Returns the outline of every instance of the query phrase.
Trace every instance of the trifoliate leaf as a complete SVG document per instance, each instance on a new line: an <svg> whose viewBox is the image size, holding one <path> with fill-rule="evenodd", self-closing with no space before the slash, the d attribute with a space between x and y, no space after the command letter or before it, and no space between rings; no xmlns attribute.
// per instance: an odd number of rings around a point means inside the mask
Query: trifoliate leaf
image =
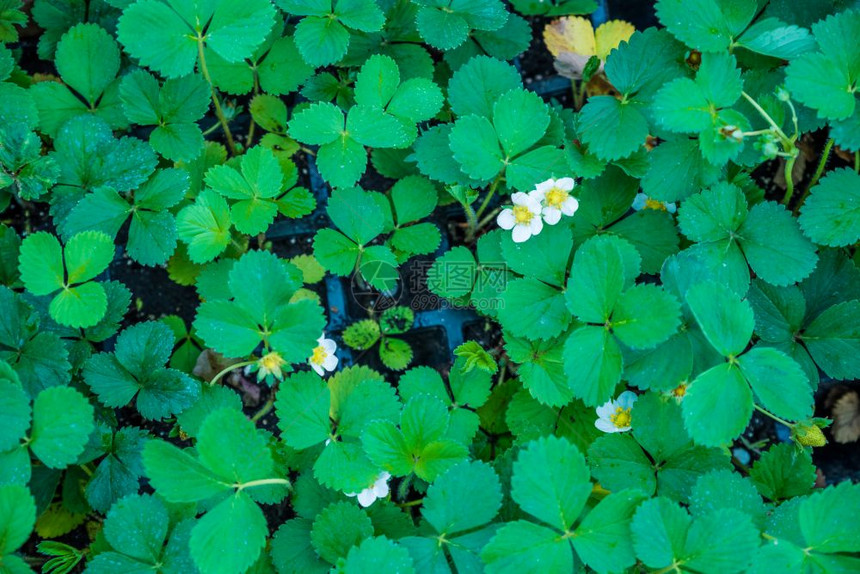
<svg viewBox="0 0 860 574"><path fill-rule="evenodd" d="M629 523L637 507L645 498L643 494L635 490L626 490L610 494L599 502L586 516L576 529L572 543L579 557L590 567L598 572L620 571L635 564L636 560L630 535Z"/></svg>
<svg viewBox="0 0 860 574"><path fill-rule="evenodd" d="M564 346L564 359L565 371L569 377L568 382L575 396L583 400L586 405L595 406L609 400L614 389L620 379L623 368L623 358L618 344L609 331L602 327L584 326L571 333Z"/></svg>
<svg viewBox="0 0 860 574"><path fill-rule="evenodd" d="M750 471L750 478L762 496L770 500L775 501L801 496L810 492L816 480L816 474L809 449L799 450L787 443L781 443L773 446L763 453L760 459L755 463Z"/></svg>
<svg viewBox="0 0 860 574"><path fill-rule="evenodd" d="M268 532L265 516L257 504L243 491L239 491L220 503L202 517L192 529L189 544L190 551L196 565L201 571L223 574L244 571L254 563L265 545ZM230 543L237 530L243 533L243 544L238 547Z"/></svg>
<svg viewBox="0 0 860 574"><path fill-rule="evenodd" d="M26 542L33 530L36 519L36 507L33 497L25 486L13 485L0 486L0 540L0 555L4 556L4 562L14 556L9 556ZM29 568L21 561L22 568L18 569L11 567L10 572L25 572Z"/></svg>
<svg viewBox="0 0 860 574"><path fill-rule="evenodd" d="M329 437L331 431L329 418L330 396L328 386L314 373L298 373L285 380L280 387L275 405L282 440L292 448L303 449L322 442Z"/></svg>
<svg viewBox="0 0 860 574"><path fill-rule="evenodd" d="M570 544L566 541L559 542L559 534L554 530L523 520L507 522L481 552L481 557L487 565L487 572L492 574L515 571L524 571L539 563L550 571L565 572L574 571L574 564Z"/></svg>
<svg viewBox="0 0 860 574"><path fill-rule="evenodd" d="M481 526L494 518L501 504L501 488L498 477L490 466L479 461L458 464L436 479L428 490L422 510L422 515L435 529L440 534L446 536Z"/></svg>
<svg viewBox="0 0 860 574"><path fill-rule="evenodd" d="M718 52L726 49L741 32L745 29L756 14L756 5L742 3L722 2L718 0L659 0L657 7L657 15L662 23L674 36L691 47L706 52Z"/></svg>
<svg viewBox="0 0 860 574"><path fill-rule="evenodd" d="M478 56L471 59L456 71L449 82L448 97L452 110L457 116L462 117L473 114L490 118L493 114L493 108L495 103L501 95L515 88L521 87L521 79L515 68L509 64L486 56Z"/></svg>
<svg viewBox="0 0 860 574"><path fill-rule="evenodd" d="M114 433L107 433L106 444L108 451L107 455L98 465L85 490L87 500L96 511L105 512L119 499L137 493L139 485L139 478L144 471L141 453L148 434L135 427L125 427Z"/></svg>
<svg viewBox="0 0 860 574"><path fill-rule="evenodd" d="M595 96L583 107L580 113L579 123L583 140L589 146L589 150L599 158L605 160L616 160L629 156L643 145L649 133L648 121L633 101L622 102L610 96Z"/></svg>
<svg viewBox="0 0 860 574"><path fill-rule="evenodd" d="M618 299L611 318L613 332L621 342L632 348L651 348L664 341L675 333L680 323L681 308L674 296L656 286L650 285L637 285L624 292Z"/></svg>
<svg viewBox="0 0 860 574"><path fill-rule="evenodd" d="M860 301L854 300L830 307L815 318L802 333L801 339L812 357L818 365L828 376L842 380L856 377L860 370L860 363L856 352L860 345L860 331L857 320L860 315Z"/></svg>
<svg viewBox="0 0 860 574"><path fill-rule="evenodd" d="M199 44L204 44L229 62L236 62L250 56L274 23L275 9L269 1L263 0L240 1L228 0L212 5L190 7L176 3L165 4L156 0L139 0L124 10L117 27L117 35L130 55L138 59L142 64L155 70L169 78L179 77L192 72L198 56ZM141 35L139 30L150 30L150 35Z"/></svg>
<svg viewBox="0 0 860 574"><path fill-rule="evenodd" d="M345 574L357 574L384 569L390 569L399 573L411 574L415 572L413 560L408 551L404 548L382 536L366 539L360 544L351 548L341 566L339 561L339 566Z"/></svg>
<svg viewBox="0 0 860 574"><path fill-rule="evenodd" d="M803 371L796 362L776 349L763 347L756 347L743 355L737 360L740 371L750 384L756 396L767 409L778 416L794 421L803 420L811 416L813 405L812 390Z"/></svg>
<svg viewBox="0 0 860 574"><path fill-rule="evenodd" d="M643 563L651 568L660 568L672 563L676 559L683 555L685 542L691 521L687 512L677 504L664 497L658 497L642 503L635 513L631 525L631 529L635 551L637 556Z"/></svg>
<svg viewBox="0 0 860 574"><path fill-rule="evenodd" d="M0 400L0 452L8 451L19 445L20 441L25 435L30 426L31 411L28 396L21 387L16 375L6 363L0 363ZM8 379L3 371L7 369L11 374Z"/></svg>

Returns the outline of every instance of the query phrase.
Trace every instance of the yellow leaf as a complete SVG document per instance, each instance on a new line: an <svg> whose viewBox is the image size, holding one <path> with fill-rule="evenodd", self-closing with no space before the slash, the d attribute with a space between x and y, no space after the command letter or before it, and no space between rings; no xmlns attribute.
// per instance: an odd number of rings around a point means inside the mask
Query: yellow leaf
<svg viewBox="0 0 860 574"><path fill-rule="evenodd" d="M605 61L610 52L623 42L628 40L635 31L635 27L631 24L625 21L617 20L611 20L599 26L595 34L596 54L602 61Z"/></svg>
<svg viewBox="0 0 860 574"><path fill-rule="evenodd" d="M590 21L582 17L566 17L553 21L544 28L544 41L550 52L556 57L566 52L588 57L596 54L595 32Z"/></svg>
<svg viewBox="0 0 860 574"><path fill-rule="evenodd" d="M43 538L53 538L65 535L73 530L85 521L87 514L73 514L64 509L60 503L52 503L49 507L38 519L35 526L35 529L38 535Z"/></svg>

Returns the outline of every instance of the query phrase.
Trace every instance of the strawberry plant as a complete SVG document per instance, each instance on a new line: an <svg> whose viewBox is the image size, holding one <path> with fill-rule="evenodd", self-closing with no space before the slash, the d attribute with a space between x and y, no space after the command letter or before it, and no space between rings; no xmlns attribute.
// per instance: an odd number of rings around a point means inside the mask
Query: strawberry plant
<svg viewBox="0 0 860 574"><path fill-rule="evenodd" d="M322 573L577 572L847 572L860 570L860 546L854 525L860 492L857 453L836 443L856 442L860 369L860 200L859 11L842 0L657 0L625 13L615 0L92 0L0 1L0 572ZM655 26L624 20L638 10Z"/></svg>

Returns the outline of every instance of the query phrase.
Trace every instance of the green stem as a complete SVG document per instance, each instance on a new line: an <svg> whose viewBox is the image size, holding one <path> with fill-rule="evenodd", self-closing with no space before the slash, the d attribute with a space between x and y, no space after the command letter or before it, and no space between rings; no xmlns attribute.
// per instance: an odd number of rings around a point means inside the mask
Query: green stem
<svg viewBox="0 0 860 574"><path fill-rule="evenodd" d="M222 377L231 371L240 368L254 364L257 361L253 360L251 361L247 361L236 363L227 367L218 373L213 378L209 383L210 386L214 386Z"/></svg>
<svg viewBox="0 0 860 574"><path fill-rule="evenodd" d="M253 115L251 115L250 125L247 137L246 143L246 147L249 148L253 145L253 138L255 134L256 123L254 119ZM253 95L252 99L259 94L259 81L258 74L256 68L253 70L254 74L254 82Z"/></svg>
<svg viewBox="0 0 860 574"><path fill-rule="evenodd" d="M654 574L665 574L669 572L679 572L681 571L677 568L680 564L681 563L674 562L672 564L660 570L653 573Z"/></svg>
<svg viewBox="0 0 860 574"><path fill-rule="evenodd" d="M274 391L269 398L260 409L259 411L252 416L251 421L255 423L265 416L272 410L275 400Z"/></svg>
<svg viewBox="0 0 860 574"><path fill-rule="evenodd" d="M396 506L403 508L417 506L423 504L424 500L424 498L420 498L422 499L418 499L403 503L396 503Z"/></svg>
<svg viewBox="0 0 860 574"><path fill-rule="evenodd" d="M479 230L481 229L490 222L494 220L502 208L501 207L497 207L477 223L476 229Z"/></svg>
<svg viewBox="0 0 860 574"><path fill-rule="evenodd" d="M826 143L817 167L809 183L806 187L797 205L794 210L795 215L805 201L811 190L818 182L824 171L835 140L831 137Z"/></svg>
<svg viewBox="0 0 860 574"><path fill-rule="evenodd" d="M232 155L236 155L237 152L234 140L219 100L206 63L202 38L198 37L197 41L198 45L198 54L201 71L205 79L210 86L212 100L215 108L216 114L224 131L228 146Z"/></svg>
<svg viewBox="0 0 860 574"><path fill-rule="evenodd" d="M269 479L263 479L251 481L243 483L234 483L232 486L240 491L249 488L260 486L280 484L281 485L290 486L290 481L286 479L276 478L271 478Z"/></svg>
<svg viewBox="0 0 860 574"><path fill-rule="evenodd" d="M796 156L792 156L786 160L784 175L786 182L786 192L781 203L787 206L791 199L794 191L793 170L796 160Z"/></svg>
<svg viewBox="0 0 860 574"><path fill-rule="evenodd" d="M742 95L758 112L771 126L776 132L779 137L783 140L783 145L788 144L793 148L793 144L791 141L773 119L750 95L742 91Z"/></svg>
<svg viewBox="0 0 860 574"><path fill-rule="evenodd" d="M860 173L860 150L856 151L855 150L854 159L854 167L855 173Z"/></svg>
<svg viewBox="0 0 860 574"><path fill-rule="evenodd" d="M475 214L475 218L479 218L487 208L495 193L501 180L501 174L499 174L494 180L491 185L487 194L484 200Z"/></svg>
<svg viewBox="0 0 860 574"><path fill-rule="evenodd" d="M777 416L765 409L761 407L757 404L754 404L755 409L772 419L790 428L794 428L794 424L783 419Z"/></svg>
<svg viewBox="0 0 860 574"><path fill-rule="evenodd" d="M477 217L475 212L471 205L467 203L462 203L467 219L468 228L465 240L467 243L471 243L476 233L477 229Z"/></svg>

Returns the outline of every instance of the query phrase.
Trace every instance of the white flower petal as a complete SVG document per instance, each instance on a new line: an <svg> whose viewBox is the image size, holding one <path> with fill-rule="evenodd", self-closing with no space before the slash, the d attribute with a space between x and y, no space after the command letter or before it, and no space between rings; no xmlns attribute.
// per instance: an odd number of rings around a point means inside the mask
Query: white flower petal
<svg viewBox="0 0 860 574"><path fill-rule="evenodd" d="M373 504L377 498L372 489L373 488L368 488L359 493L357 498L359 503L362 507L367 507Z"/></svg>
<svg viewBox="0 0 860 574"><path fill-rule="evenodd" d="M646 194L642 193L637 193L631 206L634 210L638 211L643 209L646 207L646 203L648 198Z"/></svg>
<svg viewBox="0 0 860 574"><path fill-rule="evenodd" d="M343 493L348 497L353 497L357 496L357 493L353 492L349 493Z"/></svg>
<svg viewBox="0 0 860 574"><path fill-rule="evenodd" d="M545 222L549 225L554 225L560 221L562 212L558 209L551 207L543 207L543 217Z"/></svg>
<svg viewBox="0 0 860 574"><path fill-rule="evenodd" d="M325 340L325 333L323 333L317 340L317 342L318 346L323 344L323 343Z"/></svg>
<svg viewBox="0 0 860 574"><path fill-rule="evenodd" d="M556 181L552 179L549 179L536 185L535 189L545 195L550 189L556 185Z"/></svg>
<svg viewBox="0 0 860 574"><path fill-rule="evenodd" d="M381 479L375 483L372 489L377 498L382 498L386 497L389 493L389 487L386 481Z"/></svg>
<svg viewBox="0 0 860 574"><path fill-rule="evenodd" d="M511 195L511 199L514 205L526 205L531 199L527 193L521 192L516 192Z"/></svg>
<svg viewBox="0 0 860 574"><path fill-rule="evenodd" d="M615 401L609 401L596 408L596 412L599 418L609 420L610 415L614 414L617 407Z"/></svg>
<svg viewBox="0 0 860 574"><path fill-rule="evenodd" d="M665 203L664 201L664 207L665 205L667 211L672 214L676 213L677 209L676 204L674 203Z"/></svg>
<svg viewBox="0 0 860 574"><path fill-rule="evenodd" d="M525 204L531 213L535 215L540 215L542 207L541 202L533 197L529 196L527 203Z"/></svg>
<svg viewBox="0 0 860 574"><path fill-rule="evenodd" d="M603 419L599 419L595 421L595 426L600 430L607 433L612 433L619 432L619 429L611 422Z"/></svg>
<svg viewBox="0 0 860 574"><path fill-rule="evenodd" d="M635 392L629 391L625 391L615 400L618 406L624 409L631 408L638 398Z"/></svg>
<svg viewBox="0 0 860 574"><path fill-rule="evenodd" d="M513 229L512 238L515 243L520 243L524 242L530 238L532 234L530 228L525 225L516 225Z"/></svg>
<svg viewBox="0 0 860 574"><path fill-rule="evenodd" d="M540 190L536 189L529 192L529 196L539 202L543 202L545 198L546 192L545 190Z"/></svg>
<svg viewBox="0 0 860 574"><path fill-rule="evenodd" d="M531 220L530 225L530 231L532 235L538 235L542 231L543 227L543 222L540 217L536 217Z"/></svg>
<svg viewBox="0 0 860 574"><path fill-rule="evenodd" d="M568 177L567 177L556 180L555 185L560 189L566 191L570 191L574 188L575 184L575 179Z"/></svg>
<svg viewBox="0 0 860 574"><path fill-rule="evenodd" d="M321 367L327 371L334 371L338 364L338 357L332 354L332 355L327 356L324 360Z"/></svg>
<svg viewBox="0 0 860 574"><path fill-rule="evenodd" d="M503 209L499 214L497 218L497 223L499 227L505 230L509 230L513 228L516 223L516 219L512 210L510 209Z"/></svg>
<svg viewBox="0 0 860 574"><path fill-rule="evenodd" d="M318 375L322 377L325 374L323 369L321 366L311 362L312 363L309 363L312 368Z"/></svg>
<svg viewBox="0 0 860 574"><path fill-rule="evenodd" d="M568 197L562 204L561 211L564 215L568 216L572 216L577 210L579 206L579 203L577 199L573 197Z"/></svg>
<svg viewBox="0 0 860 574"><path fill-rule="evenodd" d="M328 354L332 354L336 352L337 348L335 341L328 339L322 339L321 345L325 350Z"/></svg>

